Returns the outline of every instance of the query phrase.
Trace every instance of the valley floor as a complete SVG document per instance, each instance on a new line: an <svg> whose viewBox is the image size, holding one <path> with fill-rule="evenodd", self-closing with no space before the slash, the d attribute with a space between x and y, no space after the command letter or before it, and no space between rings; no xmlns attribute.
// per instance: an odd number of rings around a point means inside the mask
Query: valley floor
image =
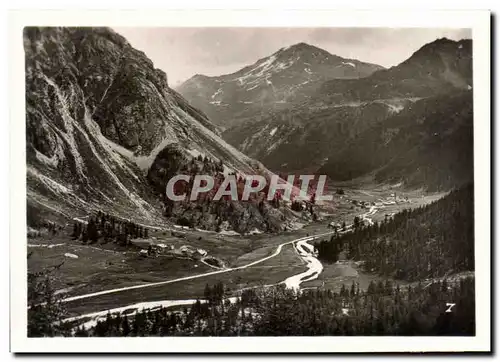
<svg viewBox="0 0 500 362"><path fill-rule="evenodd" d="M28 251L33 253L29 260L29 271L35 271L64 261L56 280L57 293L65 296L65 306L71 319L82 317L96 319L117 308L136 309L138 303L154 303L172 307L185 304L197 299L202 299L205 286L222 281L229 288L228 293L234 295L243 289L284 283L287 287L296 289L325 288L336 290L345 285L357 281L364 290L371 281L381 278L360 271L356 263L344 260L333 264L322 264L315 256L313 242L330 236L333 232L328 226L329 222L346 223L349 229L355 216L360 216L365 223L373 223L404 208L416 207L433 201L443 195L412 196L402 199L385 190L346 190L345 194L336 199L336 206L331 214L326 213L322 221L308 225L301 229L287 232L277 235L221 235L217 233L177 228L160 228L152 232L147 240L135 242L135 248L120 247L113 243L84 245L64 235L29 239ZM199 258L185 257L181 254L173 253L161 254L156 257L143 257L138 254L143 245L150 243L169 247L173 250L180 250L184 247L206 250L210 256L220 261L222 267L215 267Z"/></svg>

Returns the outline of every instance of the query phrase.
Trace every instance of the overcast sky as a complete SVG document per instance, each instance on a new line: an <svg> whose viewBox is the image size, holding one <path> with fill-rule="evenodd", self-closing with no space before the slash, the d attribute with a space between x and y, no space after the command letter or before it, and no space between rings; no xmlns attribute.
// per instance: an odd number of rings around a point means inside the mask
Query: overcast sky
<svg viewBox="0 0 500 362"><path fill-rule="evenodd" d="M156 67L164 70L167 74L170 86L175 86L196 74L218 75L231 73L239 69L273 53L282 47L303 42L322 48L335 55L378 64L388 67L398 64L406 59L421 46L438 38L445 37L455 40L472 37L470 29L366 28L114 28L117 32L126 37L132 46L144 52L154 63Z"/></svg>

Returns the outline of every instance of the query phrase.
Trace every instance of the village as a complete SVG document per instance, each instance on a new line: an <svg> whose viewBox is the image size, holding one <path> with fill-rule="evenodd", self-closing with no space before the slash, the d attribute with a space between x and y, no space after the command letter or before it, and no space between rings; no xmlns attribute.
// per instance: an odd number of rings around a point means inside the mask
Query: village
<svg viewBox="0 0 500 362"><path fill-rule="evenodd" d="M155 235L150 238L146 239L136 239L132 242L137 246L140 247L139 256L145 258L153 258L166 255L181 259L187 259L200 262L212 268L218 269L222 269L226 267L223 261L211 256L209 256L207 250L189 245L185 244L178 246L179 238L176 236L165 236L161 238L157 238ZM196 263L194 267L198 267Z"/></svg>
<svg viewBox="0 0 500 362"><path fill-rule="evenodd" d="M369 215L371 210L379 209L393 206L412 203L411 199L407 196L402 196L392 191L385 199L377 198L376 201L361 200L355 199L348 199L343 192L340 197L340 198L352 205L351 207L357 207L363 209L370 210L364 215ZM342 231L347 231L350 229L350 225L346 224L346 221L341 222L337 220L329 223L327 227L331 229ZM369 225L373 222L370 218L364 217L353 220L361 225ZM389 218L393 216L395 212L384 213L384 218Z"/></svg>

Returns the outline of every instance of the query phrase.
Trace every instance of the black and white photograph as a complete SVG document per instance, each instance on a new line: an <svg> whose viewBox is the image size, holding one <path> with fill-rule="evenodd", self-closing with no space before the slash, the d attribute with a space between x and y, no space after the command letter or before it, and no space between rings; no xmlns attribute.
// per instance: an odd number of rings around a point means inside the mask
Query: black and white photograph
<svg viewBox="0 0 500 362"><path fill-rule="evenodd" d="M77 21L23 22L12 41L20 53L15 66L21 75L14 89L20 110L11 114L11 123L17 123L17 173L20 187L15 204L19 239L11 242L11 269L20 282L11 301L16 349L34 351L68 350L114 352L141 345L141 340L156 344L157 351L226 351L302 351L289 337L302 337L327 352L370 351L369 345L354 351L353 344L374 336L388 338L386 343L370 342L375 352L433 351L469 352L490 350L490 286L489 12L470 13L470 21L440 22L431 14L421 26L403 26L394 15L395 25L384 26L352 18L350 26L322 20L273 26L265 16L264 26L232 25L212 18L210 26L153 20L140 26L124 17L118 24ZM281 337L259 345L249 346L246 337ZM350 337L351 345L336 337ZM258 19L258 13L245 18Z"/></svg>

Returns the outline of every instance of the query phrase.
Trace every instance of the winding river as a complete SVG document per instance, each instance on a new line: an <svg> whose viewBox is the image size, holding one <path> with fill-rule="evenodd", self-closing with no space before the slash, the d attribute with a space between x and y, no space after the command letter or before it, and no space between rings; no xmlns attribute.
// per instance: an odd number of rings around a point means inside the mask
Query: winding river
<svg viewBox="0 0 500 362"><path fill-rule="evenodd" d="M279 244L277 248L271 255L242 266L218 270L206 273L159 282L153 283L149 283L103 291L66 298L63 302L85 299L106 294L117 293L128 290L150 287L195 279L216 274L221 274L247 268L256 265L272 258L280 254L282 249L286 245L293 244L294 248L298 255L306 264L307 270L301 273L289 277L279 284L284 284L288 288L299 292L301 283L317 279L323 270L323 266L316 256L317 256L314 246L308 243L309 242L324 236L331 235L334 231L303 237ZM64 321L68 322L83 319L91 319L82 324L87 328L96 324L98 320L105 319L108 312L115 313L122 313L126 315L132 315L144 308L151 309L163 307L172 307L177 306L190 305L194 303L195 299L187 299L185 300L169 300L138 303L126 306L68 318ZM367 221L370 225L374 223L370 217L378 211L373 205L369 211L361 215L362 220ZM345 232L349 231L353 225L347 225ZM236 296L230 299L236 300Z"/></svg>

